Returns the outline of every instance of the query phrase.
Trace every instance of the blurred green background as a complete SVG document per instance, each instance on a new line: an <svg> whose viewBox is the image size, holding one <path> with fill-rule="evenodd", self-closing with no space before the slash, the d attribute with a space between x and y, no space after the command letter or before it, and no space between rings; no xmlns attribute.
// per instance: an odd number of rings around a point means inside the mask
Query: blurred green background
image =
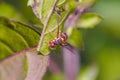
<svg viewBox="0 0 120 80"><path fill-rule="evenodd" d="M89 69L92 69L93 73L92 71L90 74L94 73L93 74L88 76L95 77L95 80L120 80L120 0L99 0L95 6L93 8L94 12L98 13L103 16L104 19L101 24L99 24L96 28L87 30L83 30L83 34L85 46L85 51L83 51L81 55L82 63L83 67L86 66L90 67ZM88 80L92 80L93 78L92 79L88 79ZM94 67L96 69L93 69ZM91 68L92 66L93 68ZM85 68L87 69L89 68Z"/></svg>
<svg viewBox="0 0 120 80"><path fill-rule="evenodd" d="M84 44L85 50L80 54L81 58L81 69L78 78L78 80L120 80L120 0L99 0L96 4L92 9L93 12L98 13L103 16L104 19L101 24L100 24L93 29L82 29ZM37 22L38 23L34 25L40 25L38 20L34 15L30 7L27 7L27 0L2 0L4 1L0 1L0 15L5 16L6 16L13 19L19 20L25 23L33 24ZM51 77L51 80L62 80L57 78L60 76ZM45 78L45 79L49 80L46 78ZM49 79L50 80L50 76Z"/></svg>

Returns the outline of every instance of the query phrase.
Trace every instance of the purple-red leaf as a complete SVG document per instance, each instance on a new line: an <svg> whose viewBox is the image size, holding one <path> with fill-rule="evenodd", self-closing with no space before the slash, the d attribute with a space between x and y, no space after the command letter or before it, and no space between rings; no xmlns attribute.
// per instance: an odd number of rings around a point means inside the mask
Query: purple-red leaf
<svg viewBox="0 0 120 80"><path fill-rule="evenodd" d="M39 55L35 53L34 55L33 52L29 52L26 54L28 61L28 72L26 78L26 80L42 80L42 78L44 75L46 71L46 69L48 65L48 56Z"/></svg>
<svg viewBox="0 0 120 80"><path fill-rule="evenodd" d="M31 48L33 49L26 50L18 53L16 53L13 55L5 59L0 62L0 80L42 80L42 78L46 71L46 69L48 65L49 56L38 55L37 52L34 51L35 48Z"/></svg>
<svg viewBox="0 0 120 80"><path fill-rule="evenodd" d="M50 71L54 74L57 74L61 72L60 68L55 61L51 58L50 59L49 67L48 67Z"/></svg>
<svg viewBox="0 0 120 80"><path fill-rule="evenodd" d="M79 54L78 50L74 48L74 47L69 44L67 46L63 47L63 53L64 63L64 67L65 75L66 79L64 80L76 80L79 70Z"/></svg>
<svg viewBox="0 0 120 80"><path fill-rule="evenodd" d="M77 21L82 14L85 10L85 8L83 7L78 6L75 11L75 12L70 15L69 16L65 23L65 27L67 28L68 27L75 27L75 25Z"/></svg>

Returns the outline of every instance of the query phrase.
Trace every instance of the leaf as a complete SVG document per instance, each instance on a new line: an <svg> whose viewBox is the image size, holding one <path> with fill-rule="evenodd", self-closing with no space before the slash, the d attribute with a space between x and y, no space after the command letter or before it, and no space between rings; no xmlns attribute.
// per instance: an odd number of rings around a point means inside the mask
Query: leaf
<svg viewBox="0 0 120 80"><path fill-rule="evenodd" d="M28 4L27 5L32 7L32 9L37 18L41 19L42 15L41 17L42 13L41 15L42 11L41 13L43 0L28 0Z"/></svg>
<svg viewBox="0 0 120 80"><path fill-rule="evenodd" d="M70 14L65 22L64 26L67 28L68 27L75 27L76 25L76 23L83 13L95 4L96 0L86 0L78 1L78 3L74 3L76 2L72 0L72 1L67 2L69 3L69 8L67 9L74 10L75 9L74 13L73 10L71 14Z"/></svg>
<svg viewBox="0 0 120 80"><path fill-rule="evenodd" d="M16 53L9 57L5 59L0 62L0 73L1 75L0 80L10 80L8 79L17 80L42 80L42 78L44 74L46 71L46 69L48 65L48 60L49 60L48 58L49 56L38 55L36 51L35 53L35 48L30 48L30 49L22 51L18 53Z"/></svg>
<svg viewBox="0 0 120 80"><path fill-rule="evenodd" d="M55 13L54 13L48 16L50 17L46 19L48 21L45 21L43 29L41 36L40 41L38 45L38 52L39 50L41 54L45 55L49 54L50 51L49 42L50 41L56 38L57 36L58 31L58 27L59 25L61 30L62 29L64 20L65 20L68 14L67 15L67 11L63 11L62 13L61 11L61 15L59 15Z"/></svg>
<svg viewBox="0 0 120 80"><path fill-rule="evenodd" d="M76 80L77 79L78 73L79 72L79 64L81 64L79 63L79 53L78 50L76 49L72 46L68 44L66 47L63 47L64 72L65 72L65 77L66 79L65 80ZM66 47L67 47L67 48Z"/></svg>
<svg viewBox="0 0 120 80"><path fill-rule="evenodd" d="M37 54L29 54L34 52L29 52L31 53L27 53L28 60L28 64L29 68L28 66L28 72L26 78L26 80L42 80L42 78L44 75L46 71L48 64L49 60L49 56L48 55L46 56L41 55Z"/></svg>
<svg viewBox="0 0 120 80"><path fill-rule="evenodd" d="M71 27L67 29L68 38L67 42L69 43L76 48L81 49L79 48L83 48L83 42L82 37L82 33L78 30L74 28Z"/></svg>
<svg viewBox="0 0 120 80"><path fill-rule="evenodd" d="M7 5L3 6L3 9L5 9L0 11L4 14L9 14L7 13L11 14L10 12L6 13L6 11L8 11L11 9L7 10L6 10L6 6L10 7L8 6L10 6L15 10L14 15L11 15L13 16L8 18L12 18L13 20L13 18L18 21L21 21L28 24L32 25L36 25L39 26L37 25L41 26L42 25L39 20L40 19L36 18L30 7L26 6L26 4L28 1L29 0L25 0L19 1L19 5L17 0L14 0L14 2L7 0L5 0L1 3L5 3Z"/></svg>
<svg viewBox="0 0 120 80"><path fill-rule="evenodd" d="M88 5L86 6L90 6L89 7L94 5L98 0L82 0L80 4L83 6Z"/></svg>
<svg viewBox="0 0 120 80"><path fill-rule="evenodd" d="M62 29L64 20L65 20L67 15L68 15L69 11L65 9L66 5L65 7L66 4L62 4L66 1L64 0L59 0L61 1L55 0L50 0L52 1L44 0L40 0L42 1L36 0L29 0L28 3L28 5L32 7L33 11L37 17L38 18L42 21L43 25L43 29L42 31L40 40L38 46L37 51L40 51L41 54L45 55L49 54L50 50L50 47L47 45L49 45L49 41L50 41L56 38L57 36L57 32L58 34L57 30L58 24L61 28L59 29ZM61 11L61 9L62 7L64 11ZM48 3L49 1L49 5Z"/></svg>
<svg viewBox="0 0 120 80"><path fill-rule="evenodd" d="M44 24L44 22L51 11L55 2L57 2L58 0L28 0L28 6L31 6L33 11L37 18L39 18ZM59 0L59 1L58 4L61 4L65 2L65 0Z"/></svg>
<svg viewBox="0 0 120 80"><path fill-rule="evenodd" d="M51 18L50 19L47 26L46 31L44 32L45 36L44 36L43 44L41 45L41 49L40 51L43 55L46 55L49 54L50 51L49 42L50 41L54 39L57 38L58 29L57 30L58 26L60 24L60 30L63 26L62 26L63 23L62 23L63 21L65 19L64 16L60 17L57 14L52 14ZM65 15L63 14L63 15ZM66 17L66 16L65 17ZM61 24L62 23L62 24Z"/></svg>
<svg viewBox="0 0 120 80"><path fill-rule="evenodd" d="M58 5L61 5L67 1L65 0L58 0Z"/></svg>
<svg viewBox="0 0 120 80"><path fill-rule="evenodd" d="M97 0L66 0L67 9L73 12L74 9L78 7L85 8L83 9L88 9L89 8L95 4Z"/></svg>
<svg viewBox="0 0 120 80"><path fill-rule="evenodd" d="M76 80L96 80L97 76L98 76L99 70L97 65L93 64L94 65L90 65L86 67L85 67L82 69L80 74L79 75L78 79Z"/></svg>
<svg viewBox="0 0 120 80"><path fill-rule="evenodd" d="M16 9L12 6L6 3L2 2L0 4L0 10L1 8L0 12L0 16L4 16L9 18L13 18L19 20L23 20L24 22L24 18L19 14L21 13L18 13Z"/></svg>
<svg viewBox="0 0 120 80"><path fill-rule="evenodd" d="M0 17L0 46L3 46L1 47L0 48L0 59L4 59L4 58L13 54L13 52L17 52L23 50L32 46L36 46L38 44L39 38L39 34L41 34L36 31L38 30L34 28L27 25L23 24L19 22L10 20L4 17Z"/></svg>
<svg viewBox="0 0 120 80"><path fill-rule="evenodd" d="M84 13L78 21L76 25L77 27L82 28L93 28L102 21L103 18L99 15L98 14L90 13L85 13L85 15Z"/></svg>
<svg viewBox="0 0 120 80"><path fill-rule="evenodd" d="M61 70L56 61L51 58L51 55L49 61L50 59L49 63L50 62L48 67L49 69L52 73L52 74L56 75L54 74L60 74L61 72Z"/></svg>
<svg viewBox="0 0 120 80"><path fill-rule="evenodd" d="M57 36L57 32L58 34L57 29L58 25L62 27L61 28L63 27L63 23L65 19L68 14L67 10L60 12L62 11L58 11L62 8L65 9L65 5L66 4L62 5L65 1L66 0L58 0L60 1L56 0L50 0L52 1L44 0L40 0L42 1L37 0L33 1L34 0L29 0L28 3L28 5L32 7L33 11L37 17L38 18L43 22L43 29L40 40L38 45L38 49L36 50L40 51L41 54L45 55L49 54L50 50L50 47L48 46L49 42L50 41L56 38ZM49 1L49 5L48 3Z"/></svg>
<svg viewBox="0 0 120 80"><path fill-rule="evenodd" d="M36 0L32 1L34 0L29 0L28 3L28 5L32 7L33 11L38 18L43 22L43 28L40 40L38 46L37 51L41 51L39 52L43 54L48 54L49 52L49 50L47 46L48 46L48 41L50 40L47 40L47 44L45 40L47 39L44 40L46 29L50 21L48 20L50 19L52 14L57 2L57 0L51 0L48 5L48 1L47 0L43 0L39 1L40 0ZM45 37L48 39L51 37L49 36ZM44 41L44 45L43 43ZM41 48L42 46L42 50Z"/></svg>
<svg viewBox="0 0 120 80"><path fill-rule="evenodd" d="M28 3L28 5L32 7L33 11L37 17L41 20L43 24L43 28L40 39L37 49L38 52L39 50L41 54L45 55L49 54L50 51L49 42L50 41L56 38L57 36L57 26L59 25L62 32L63 27L63 23L68 15L71 11L72 9L76 8L77 5L81 5L79 3L81 2L76 3L75 1L71 1L71 2L68 1L64 3L64 0L59 2L62 3L62 2L65 4L57 5L59 4L58 0L51 0L50 3L48 0L43 0L45 1L41 0L42 1L37 0L29 0ZM87 10L85 9L89 7L87 6L86 8L86 5L83 6L81 3L83 9L82 12L84 12L84 10ZM81 13L80 13L81 11L80 9L77 10L78 12L79 15L75 17L77 18L79 17ZM60 9L62 7L64 11L61 12ZM74 4L73 5L70 3L74 2ZM69 11L69 7L71 6L71 8ZM48 5L48 1L49 3ZM79 12L78 10L79 10L80 10ZM74 22L76 22L75 20ZM68 24L70 24L69 22ZM59 9L56 9L57 8Z"/></svg>
<svg viewBox="0 0 120 80"><path fill-rule="evenodd" d="M80 16L82 15L85 10L84 7L77 7L75 11L71 14L69 16L66 21L64 26L67 28L70 27L75 27L75 25Z"/></svg>
<svg viewBox="0 0 120 80"><path fill-rule="evenodd" d="M29 80L40 80L43 76L46 70L46 68L48 64L48 56L44 56L36 54L38 52L33 52L37 50L32 49L25 51L27 50L18 53L14 53L30 47L32 46L36 46L38 42L39 38L39 34L40 34L36 28L34 26L34 28L19 22L10 20L6 18L2 17L0 17L0 47L1 45L0 50L1 51L3 52L0 52L0 58L2 61L0 63L0 72L1 76L0 79L3 80L13 79L14 80L24 80L22 79Z"/></svg>

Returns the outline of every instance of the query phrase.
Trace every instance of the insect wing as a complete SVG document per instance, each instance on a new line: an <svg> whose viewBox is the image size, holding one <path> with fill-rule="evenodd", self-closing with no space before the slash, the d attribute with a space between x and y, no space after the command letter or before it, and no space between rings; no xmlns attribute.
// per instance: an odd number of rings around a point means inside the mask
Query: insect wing
<svg viewBox="0 0 120 80"><path fill-rule="evenodd" d="M72 53L74 53L74 49L75 49L72 45L66 42L64 46L63 47L67 49Z"/></svg>

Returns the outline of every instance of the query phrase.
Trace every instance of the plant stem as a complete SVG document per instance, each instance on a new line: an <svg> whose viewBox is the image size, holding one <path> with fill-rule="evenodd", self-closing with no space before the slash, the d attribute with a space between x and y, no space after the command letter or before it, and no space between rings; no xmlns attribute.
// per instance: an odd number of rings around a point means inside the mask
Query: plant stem
<svg viewBox="0 0 120 80"><path fill-rule="evenodd" d="M47 15L45 22L44 20L44 24L41 36L37 47L37 51L40 51L42 43L43 43L43 40L45 35L45 31L47 27L48 22L54 10L55 6L57 2L57 0L55 0L55 1L52 8L49 13L48 16Z"/></svg>
<svg viewBox="0 0 120 80"><path fill-rule="evenodd" d="M59 26L63 23L63 20L64 22L68 15L68 12L63 19L62 18L61 22L58 23L60 24L55 25L55 27L44 33L47 34L53 31Z"/></svg>

